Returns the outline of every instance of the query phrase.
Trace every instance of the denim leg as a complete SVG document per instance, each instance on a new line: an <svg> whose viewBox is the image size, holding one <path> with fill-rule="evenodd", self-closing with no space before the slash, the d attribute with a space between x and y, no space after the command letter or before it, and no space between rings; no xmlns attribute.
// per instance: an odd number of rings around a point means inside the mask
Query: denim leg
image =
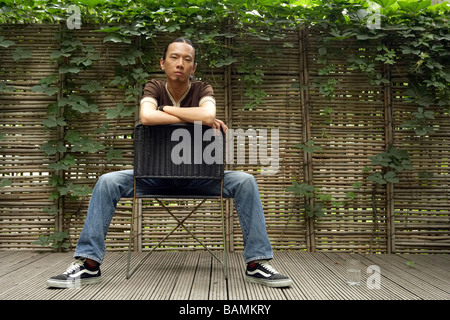
<svg viewBox="0 0 450 320"><path fill-rule="evenodd" d="M133 180L133 170L123 170L102 175L97 182L94 188L89 205L87 215L74 255L76 257L88 258L101 263L104 257L105 251L105 240L110 224L115 212L117 203L121 198L133 196L134 183Z"/></svg>
<svg viewBox="0 0 450 320"><path fill-rule="evenodd" d="M243 235L244 245L244 259L246 263L255 260L272 259L273 255L272 248L267 233L265 219L257 185L256 180L252 175L243 172L235 171L226 171L224 178L224 185L223 189L224 197L230 198L234 198L234 203L239 219Z"/></svg>
<svg viewBox="0 0 450 320"><path fill-rule="evenodd" d="M122 198L132 197L134 188L133 179L133 170L123 170L102 175L96 184L92 194L85 223L78 241L74 256L88 258L102 263L105 252L105 239L118 202ZM266 230L265 220L256 180L252 175L243 172L233 171L226 171L224 179L224 198L234 198L234 202L240 221L244 242L244 258L246 262L256 260L273 258L272 250ZM162 186L162 181L148 179L137 187Z"/></svg>

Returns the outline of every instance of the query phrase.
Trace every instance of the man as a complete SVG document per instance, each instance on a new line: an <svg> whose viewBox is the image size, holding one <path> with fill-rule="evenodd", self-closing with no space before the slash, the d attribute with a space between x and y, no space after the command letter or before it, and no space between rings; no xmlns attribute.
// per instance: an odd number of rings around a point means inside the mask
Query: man
<svg viewBox="0 0 450 320"><path fill-rule="evenodd" d="M195 49L189 40L180 38L175 40L167 46L159 64L166 75L166 81L151 80L145 87L140 107L140 120L143 125L155 125L181 123L191 123L198 121L217 129L228 130L222 120L216 119L216 109L213 89L208 83L189 80L196 70ZM118 201L122 198L131 197L133 193L133 170L123 170L102 175L94 188L85 223L74 254L75 260L63 274L50 278L47 282L48 286L64 288L99 282L101 277L100 267L105 253L105 238ZM244 241L244 258L247 265L245 280L273 287L289 287L293 281L288 277L280 274L268 263L273 257L271 245L267 235L264 216L256 180L250 174L234 171L226 171L224 177L223 193L225 197L234 198L234 204L240 220ZM145 183L138 188L156 183L153 179L146 179Z"/></svg>

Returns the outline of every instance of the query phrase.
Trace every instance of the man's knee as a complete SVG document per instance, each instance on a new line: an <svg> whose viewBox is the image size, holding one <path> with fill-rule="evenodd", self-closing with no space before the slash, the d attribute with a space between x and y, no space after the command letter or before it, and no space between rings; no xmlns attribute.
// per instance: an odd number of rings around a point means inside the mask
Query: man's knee
<svg viewBox="0 0 450 320"><path fill-rule="evenodd" d="M116 172L111 172L101 175L97 182L96 187L99 188L104 188L109 189L127 185L132 184L133 178L133 174L126 171L121 172L120 171Z"/></svg>
<svg viewBox="0 0 450 320"><path fill-rule="evenodd" d="M257 186L257 184L256 180L254 176L248 173L239 171L234 171L230 177L230 178L234 180L234 182L239 184L239 186L244 188L246 189Z"/></svg>

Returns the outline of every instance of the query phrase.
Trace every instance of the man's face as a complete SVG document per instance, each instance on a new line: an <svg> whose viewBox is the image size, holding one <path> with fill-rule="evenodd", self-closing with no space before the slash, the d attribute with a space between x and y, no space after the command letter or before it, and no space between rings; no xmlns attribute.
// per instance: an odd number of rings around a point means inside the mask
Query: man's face
<svg viewBox="0 0 450 320"><path fill-rule="evenodd" d="M166 55L165 60L161 59L160 63L162 70L164 70L168 79L174 81L187 82L190 76L195 73L196 66L194 63L195 52L193 47L187 43L181 42L175 42L169 45Z"/></svg>

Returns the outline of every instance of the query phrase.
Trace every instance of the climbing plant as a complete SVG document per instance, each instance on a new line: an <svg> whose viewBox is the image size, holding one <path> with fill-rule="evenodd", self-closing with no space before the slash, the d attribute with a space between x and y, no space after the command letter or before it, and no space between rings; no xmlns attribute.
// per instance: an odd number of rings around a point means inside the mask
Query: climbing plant
<svg viewBox="0 0 450 320"><path fill-rule="evenodd" d="M48 166L55 172L50 181L54 189L50 199L56 200L63 196L82 197L90 194L91 186L77 185L64 179L64 172L77 163L76 153L81 152L94 153L105 150L108 161L122 157L121 152L111 141L97 142L89 136L68 126L69 120L90 113L98 113L98 107L92 98L105 85L97 81L88 81L80 88L74 87L71 76L93 67L100 58L94 48L76 39L77 27L87 24L97 26L96 32L103 34L105 43L123 44L127 47L117 59L119 67L111 84L125 90L126 99L106 111L107 121L95 131L99 133L112 130L120 119L131 115L136 110L127 103L136 104L142 86L147 79L151 57L140 50L158 35L165 34L186 36L197 43L197 61L214 69L239 63L237 70L242 81L245 95L250 100L243 108L252 110L265 101L267 93L260 88L265 74L264 66L276 64L276 50L268 45L267 50L274 52L274 60L263 60L245 41L239 46L235 39L256 38L269 43L273 39L283 39L290 30L313 27L320 29L320 46L317 53L317 63L321 66L316 80L312 85L327 99L332 100L340 80L332 58L343 55L340 48L346 48L347 68L365 73L371 85L378 88L390 83L389 71L401 64L406 66L402 75L408 85L406 98L418 106L398 129L411 131L424 138L438 129L433 122L435 113L449 113L450 90L448 15L450 6L446 2L434 5L429 0L376 0L372 1L354 0L213 0L209 1L201 0L122 0L116 1L94 0L53 1L48 0L30 1L0 0L0 23L61 23L62 31L56 36L61 49L49 53L49 59L59 65L58 73L42 79L32 90L49 96L60 95L58 102L50 105L43 125L49 130L56 130L62 133L58 139L43 142L41 149L55 161ZM410 169L408 152L391 147L371 160L374 165L383 167L383 171L367 168L369 182L381 184L398 182L397 171ZM354 199L361 183L353 184L354 191L347 193L344 201L337 201L313 186L296 180L287 190L300 197L314 198L317 203L304 209L309 218L323 216L323 204L330 203L335 206L341 206ZM0 39L0 48L14 48L13 59L20 60L30 56L31 52L20 48L2 35ZM320 152L311 140L297 148L307 153ZM331 124L332 107L325 107L323 121ZM6 83L0 82L0 91L15 90ZM357 41L359 46L346 46L349 41ZM374 53L363 50L367 46L375 47ZM0 185L8 185L8 179L3 179ZM63 243L58 233L57 245ZM245 58L238 62L237 55ZM40 242L48 243L48 237Z"/></svg>

